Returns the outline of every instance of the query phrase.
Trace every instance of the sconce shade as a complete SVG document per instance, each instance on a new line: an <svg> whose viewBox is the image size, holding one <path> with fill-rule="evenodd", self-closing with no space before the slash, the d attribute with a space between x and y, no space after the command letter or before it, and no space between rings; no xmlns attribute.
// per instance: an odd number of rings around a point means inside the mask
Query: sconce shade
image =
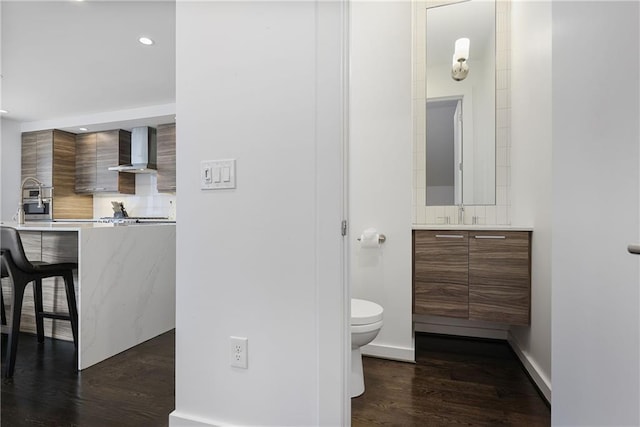
<svg viewBox="0 0 640 427"><path fill-rule="evenodd" d="M468 60L469 56L470 41L469 38L458 38L455 43L454 58L454 62L464 61Z"/></svg>

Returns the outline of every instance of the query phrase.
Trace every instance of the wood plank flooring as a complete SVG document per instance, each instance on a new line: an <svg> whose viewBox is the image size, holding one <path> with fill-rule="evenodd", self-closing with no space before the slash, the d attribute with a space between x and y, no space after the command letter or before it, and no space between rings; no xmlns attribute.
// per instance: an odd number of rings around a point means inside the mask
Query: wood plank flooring
<svg viewBox="0 0 640 427"><path fill-rule="evenodd" d="M352 399L352 422L353 426L483 426L550 426L550 409L528 377L517 358L505 341L465 339L426 334L416 334L416 364L364 357L365 392L362 396Z"/></svg>
<svg viewBox="0 0 640 427"><path fill-rule="evenodd" d="M64 341L46 338L44 345L38 345L35 335L21 334L13 380L2 379L0 425L12 427L29 426L85 426L92 427L113 426L158 427L167 426L169 413L174 410L174 359L175 335L173 330L80 372L75 371L75 355L73 343ZM2 341L3 357L7 339L3 334Z"/></svg>
<svg viewBox="0 0 640 427"><path fill-rule="evenodd" d="M352 400L352 426L359 426L550 426L550 410L532 384L508 345L504 342L472 340L416 334L417 364L364 357L366 391L362 396ZM33 335L23 334L20 341L14 379L2 381L0 425L12 427L28 426L149 427L168 426L168 414L174 409L174 356L175 334L171 331L79 373L74 370L74 349L71 342L47 339L40 347ZM6 346L6 337L2 337L3 354Z"/></svg>

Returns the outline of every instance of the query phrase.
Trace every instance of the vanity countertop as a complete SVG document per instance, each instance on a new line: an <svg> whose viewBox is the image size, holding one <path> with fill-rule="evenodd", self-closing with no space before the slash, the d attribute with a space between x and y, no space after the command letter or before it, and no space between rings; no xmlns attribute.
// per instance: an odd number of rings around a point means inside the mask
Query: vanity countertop
<svg viewBox="0 0 640 427"><path fill-rule="evenodd" d="M499 225L484 225L450 224L412 224L412 230L455 230L478 231L533 231L533 227L529 226Z"/></svg>

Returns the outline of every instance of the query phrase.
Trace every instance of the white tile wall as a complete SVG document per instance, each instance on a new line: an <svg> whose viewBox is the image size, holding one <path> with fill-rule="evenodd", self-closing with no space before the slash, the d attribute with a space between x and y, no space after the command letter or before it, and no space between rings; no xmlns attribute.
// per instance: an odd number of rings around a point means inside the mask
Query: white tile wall
<svg viewBox="0 0 640 427"><path fill-rule="evenodd" d="M496 158L496 206L465 206L464 222L470 225L474 216L478 218L478 224L507 225L511 224L510 211L510 177L511 165L510 154L511 150L510 129L511 110L510 87L511 64L510 15L511 7L510 0L496 0ZM456 206L425 206L426 184L424 178L426 172L425 139L426 96L425 91L426 61L425 55L426 7L447 2L439 0L421 0L414 2L413 27L414 32L413 69L414 130L413 165L414 169L413 180L414 191L412 220L416 224L443 224L447 215L452 223L457 223L458 211Z"/></svg>
<svg viewBox="0 0 640 427"><path fill-rule="evenodd" d="M111 201L119 201L123 203L129 216L149 216L168 217L171 203L176 204L176 194L158 193L157 188L157 178L155 174L136 174L136 195L129 195L113 193L107 194L95 194L93 204L94 218L113 216L113 211L111 207ZM176 207L176 218L177 216L177 205Z"/></svg>

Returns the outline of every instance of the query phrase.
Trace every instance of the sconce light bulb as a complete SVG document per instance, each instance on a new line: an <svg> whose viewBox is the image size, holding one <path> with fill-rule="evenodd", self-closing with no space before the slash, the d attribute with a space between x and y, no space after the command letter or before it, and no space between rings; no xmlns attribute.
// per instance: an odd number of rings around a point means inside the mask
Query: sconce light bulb
<svg viewBox="0 0 640 427"><path fill-rule="evenodd" d="M469 38L460 38L456 40L454 50L454 57L456 61L464 61L468 60L469 56L470 40Z"/></svg>

